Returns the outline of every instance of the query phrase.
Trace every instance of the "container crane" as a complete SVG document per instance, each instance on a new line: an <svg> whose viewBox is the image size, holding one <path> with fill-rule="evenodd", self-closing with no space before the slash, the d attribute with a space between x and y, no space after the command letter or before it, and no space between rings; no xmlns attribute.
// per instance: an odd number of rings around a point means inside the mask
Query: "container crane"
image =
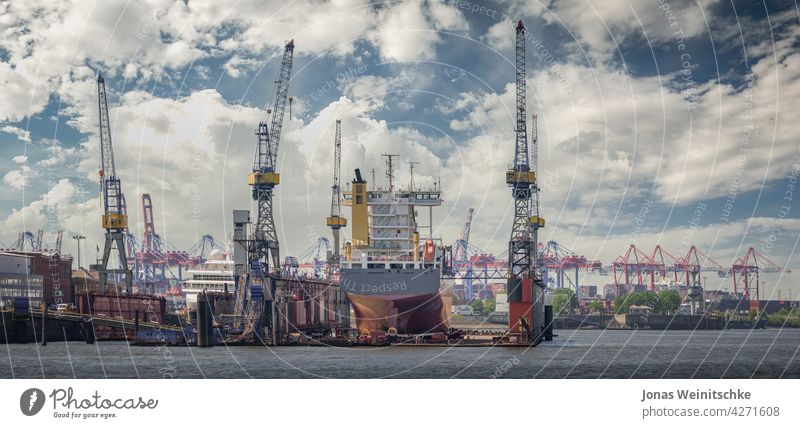
<svg viewBox="0 0 800 428"><path fill-rule="evenodd" d="M534 132L532 142L534 157L533 168L530 162L529 155L527 129L525 62L525 27L521 19L516 26L515 68L516 80L516 116L514 162L506 172L506 184L511 187L514 204L514 217L509 245L509 277L507 287L510 306L509 323L510 331L521 334L525 339L530 340L538 337L544 324L543 292L545 287L535 272L535 261L538 237L538 229L544 226L544 220L538 216L539 207L537 194L539 189L536 183L537 151L536 116L534 116Z"/></svg>
<svg viewBox="0 0 800 428"><path fill-rule="evenodd" d="M144 222L144 236L143 249L147 251L152 251L161 252L160 241L155 229L155 225L153 217L153 203L150 194L144 193L142 196L142 206Z"/></svg>
<svg viewBox="0 0 800 428"><path fill-rule="evenodd" d="M99 285L101 292L106 292L109 272L114 275L120 274L124 275L125 287L129 294L132 290L132 273L128 266L125 251L124 237L127 227L127 217L122 206L124 198L120 180L116 175L107 102L106 90L103 75L99 74L97 79L100 133L101 167L99 172L104 211L100 222L105 231L105 238L103 254L99 270ZM120 265L118 269L109 269L109 263L112 250L115 244L119 255Z"/></svg>
<svg viewBox="0 0 800 428"><path fill-rule="evenodd" d="M136 254L136 259L142 270L142 279L146 281L164 280L166 277L166 263L165 256L161 238L156 231L153 212L153 202L150 194L144 193L141 197L141 203L144 222L144 231L141 252Z"/></svg>
<svg viewBox="0 0 800 428"><path fill-rule="evenodd" d="M473 280L476 279L476 274L473 269L473 264L470 262L468 254L469 248L469 238L474 208L469 208L467 219L461 233L460 237L455 243L453 249L453 266L461 277L462 281L464 297L464 303L469 304L474 298Z"/></svg>
<svg viewBox="0 0 800 428"><path fill-rule="evenodd" d="M692 245L685 256L680 258L676 258L671 269L674 273L674 279L676 282L682 279L684 284L689 287L694 281L690 280L700 272L716 272L718 276L723 277L727 275L728 270L693 245Z"/></svg>
<svg viewBox="0 0 800 428"><path fill-rule="evenodd" d="M205 234L187 251L188 255L192 258L195 264L203 264L207 259L207 251L209 255L212 250L216 249L221 251L225 251L225 246L217 242L211 234Z"/></svg>
<svg viewBox="0 0 800 428"><path fill-rule="evenodd" d="M58 254L62 253L61 252L63 237L63 230L59 230L57 233L56 241L54 251Z"/></svg>
<svg viewBox="0 0 800 428"><path fill-rule="evenodd" d="M792 271L786 271L780 266L769 259L753 247L750 247L744 256L736 259L729 269L733 279L733 288L734 294L737 298L741 294L742 298L751 302L750 309L760 309L760 290L761 288L760 273L774 273L785 272L789 273Z"/></svg>
<svg viewBox="0 0 800 428"><path fill-rule="evenodd" d="M270 258L272 262L272 266L278 273L280 268L279 245L273 215L273 190L280 182L280 175L277 171L277 156L287 98L289 82L292 68L294 43L292 39L285 45L285 49L276 86L276 94L272 111L272 119L270 128L266 122L260 122L256 131L257 139L257 146L252 173L248 177L248 183L252 188L252 196L258 207L253 241L249 250L249 265L258 262L262 263L263 271L268 271Z"/></svg>
<svg viewBox="0 0 800 428"><path fill-rule="evenodd" d="M347 219L341 216L341 191L340 187L341 149L341 120L336 120L335 128L334 149L334 171L330 215L327 219L327 224L332 230L334 242L334 246L332 254L328 263L328 278L338 268L340 257L340 234L339 230L347 225Z"/></svg>
<svg viewBox="0 0 800 428"><path fill-rule="evenodd" d="M43 240L44 230L40 229L37 232L34 248L35 251L42 251L43 249Z"/></svg>
<svg viewBox="0 0 800 428"><path fill-rule="evenodd" d="M648 254L641 250L634 244L630 244L626 251L615 259L611 266L612 271L614 278L615 291L617 295L621 295L633 291L637 288L644 289L648 263L650 260Z"/></svg>
<svg viewBox="0 0 800 428"><path fill-rule="evenodd" d="M601 262L594 260L589 260L584 256L578 254L555 241L551 240L542 246L539 265L543 272L543 280L548 285L553 284L557 288L561 288L568 287L574 289L576 297L579 301L582 297L579 273L580 270L593 271L598 270L603 266Z"/></svg>
<svg viewBox="0 0 800 428"><path fill-rule="evenodd" d="M13 249L20 251L25 251L25 242L29 243L32 251L36 251L36 239L32 232L24 231L25 232L20 232L19 236L17 240L12 246Z"/></svg>
<svg viewBox="0 0 800 428"><path fill-rule="evenodd" d="M456 241L454 250L453 259L456 264L466 264L468 261L469 237L470 236L471 226L474 210L475 209L469 207L467 219L462 230L459 240Z"/></svg>

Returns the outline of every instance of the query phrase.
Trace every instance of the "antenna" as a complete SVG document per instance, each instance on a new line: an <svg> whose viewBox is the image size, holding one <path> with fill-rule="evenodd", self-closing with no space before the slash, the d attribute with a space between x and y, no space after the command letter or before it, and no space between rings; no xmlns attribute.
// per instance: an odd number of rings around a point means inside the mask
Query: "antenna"
<svg viewBox="0 0 800 428"><path fill-rule="evenodd" d="M413 192L415 188L414 183L414 169L415 165L421 163L417 161L409 161L405 163L408 164L410 168L410 186L409 190Z"/></svg>
<svg viewBox="0 0 800 428"><path fill-rule="evenodd" d="M393 186L394 178L394 167L393 158L399 158L399 154L382 154L381 156L386 158L386 175L388 190L391 193L394 189L394 184Z"/></svg>

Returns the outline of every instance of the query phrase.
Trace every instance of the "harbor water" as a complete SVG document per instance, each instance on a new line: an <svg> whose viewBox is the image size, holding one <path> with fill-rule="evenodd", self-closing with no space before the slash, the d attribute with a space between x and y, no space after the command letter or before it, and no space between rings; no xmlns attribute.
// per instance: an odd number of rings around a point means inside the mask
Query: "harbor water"
<svg viewBox="0 0 800 428"><path fill-rule="evenodd" d="M557 331L558 337L534 348L464 347L367 347L345 348L319 347L233 347L217 346L210 348L128 346L126 342L100 342L90 345L80 342L51 343L46 346L31 344L0 345L0 378L377 378L734 378L800 378L800 329L766 329L759 330L697 331L595 330Z"/></svg>

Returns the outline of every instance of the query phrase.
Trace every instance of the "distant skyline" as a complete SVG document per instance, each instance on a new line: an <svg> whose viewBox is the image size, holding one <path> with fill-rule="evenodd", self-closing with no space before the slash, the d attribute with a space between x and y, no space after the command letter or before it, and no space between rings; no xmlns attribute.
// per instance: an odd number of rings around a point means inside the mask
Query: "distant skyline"
<svg viewBox="0 0 800 428"><path fill-rule="evenodd" d="M527 27L528 111L539 119L539 177L545 226L539 241L555 240L580 254L609 263L632 243L648 252L659 243L677 257L694 244L726 266L752 246L795 273L770 276L762 297L798 296L800 213L798 182L800 170L800 64L800 14L793 2L679 1L584 2L462 1L399 1L376 4L359 1L243 1L231 3L154 1L150 4L113 0L102 2L7 2L0 7L0 243L11 244L22 230L65 231L64 251L75 252L74 234L86 235L82 260L86 266L101 242L96 72L103 71L109 89L113 142L133 233L142 236L141 193L152 194L157 232L169 243L186 250L205 233L224 241L231 233L231 210L253 208L246 177L252 166L256 127L274 98L274 82L284 43L293 38L296 46L291 86L292 114L285 122L279 157L281 177L276 206L282 256L300 254L321 236L331 236L324 219L329 212L334 122L342 119L343 180L349 183L358 167L368 180L374 167L379 187L384 182L382 153L400 153L397 183L408 183L407 161L416 161L414 182L426 186L441 181L445 203L434 215L434 231L446 242L456 241L470 208L475 208L471 244L488 252L504 253L509 237L513 203L503 175L514 154L514 23L521 18Z"/></svg>

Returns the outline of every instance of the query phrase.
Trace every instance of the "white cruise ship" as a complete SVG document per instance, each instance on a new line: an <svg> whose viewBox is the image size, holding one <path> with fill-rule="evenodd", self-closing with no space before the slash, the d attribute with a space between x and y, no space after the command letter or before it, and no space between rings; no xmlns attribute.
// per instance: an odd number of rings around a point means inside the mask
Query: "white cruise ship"
<svg viewBox="0 0 800 428"><path fill-rule="evenodd" d="M197 296L204 291L211 292L234 292L234 261L229 253L215 249L210 253L206 262L186 272L192 278L182 283L182 293L185 298L187 308L192 309L196 308Z"/></svg>

